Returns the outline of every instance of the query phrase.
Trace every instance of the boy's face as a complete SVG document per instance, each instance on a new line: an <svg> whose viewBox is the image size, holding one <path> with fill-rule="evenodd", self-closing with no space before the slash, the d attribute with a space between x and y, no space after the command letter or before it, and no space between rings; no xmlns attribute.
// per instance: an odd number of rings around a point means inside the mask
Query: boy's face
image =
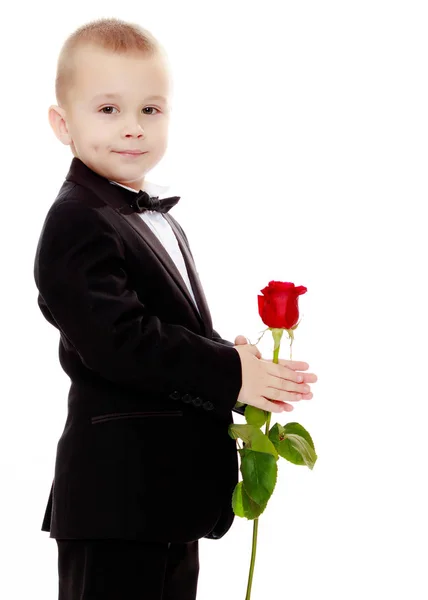
<svg viewBox="0 0 428 600"><path fill-rule="evenodd" d="M74 155L100 175L138 190L143 187L145 174L159 162L166 151L170 106L170 89L171 83L167 64L163 56L121 55L87 45L76 52L76 83L69 92L67 104L64 108L52 105L49 110L50 123L58 139L71 148ZM147 153L134 156L119 154L126 150L140 150ZM113 93L120 96L112 98L103 95ZM165 99L157 98L150 96L161 96Z"/></svg>

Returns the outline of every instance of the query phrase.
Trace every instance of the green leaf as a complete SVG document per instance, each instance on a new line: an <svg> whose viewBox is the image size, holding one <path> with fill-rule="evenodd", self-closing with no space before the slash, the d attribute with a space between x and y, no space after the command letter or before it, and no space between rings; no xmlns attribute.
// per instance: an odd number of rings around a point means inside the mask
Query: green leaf
<svg viewBox="0 0 428 600"><path fill-rule="evenodd" d="M286 441L288 441L292 450L294 446L294 451L297 453L292 456L300 456L303 462L308 468L313 469L314 466L317 459L317 456L315 451L310 445L305 438L299 435L295 434L286 434Z"/></svg>
<svg viewBox="0 0 428 600"><path fill-rule="evenodd" d="M287 433L300 435L302 437L306 440L313 450L315 450L314 443L311 436L307 430L303 426L296 422L288 422L284 427L284 432Z"/></svg>
<svg viewBox="0 0 428 600"><path fill-rule="evenodd" d="M242 491L243 483L241 480L236 486L233 493L232 498L232 507L235 515L241 517L245 517L242 498Z"/></svg>
<svg viewBox="0 0 428 600"><path fill-rule="evenodd" d="M256 451L246 448L239 450L241 457L241 463L240 468L243 478L243 487L250 498L257 504L262 506L267 503L275 488L277 477L277 460L270 454Z"/></svg>
<svg viewBox="0 0 428 600"><path fill-rule="evenodd" d="M268 436L274 445L280 456L282 456L281 452L280 451L280 441L283 436L284 436L285 432L284 426L278 423L275 423L271 428L268 433Z"/></svg>
<svg viewBox="0 0 428 600"><path fill-rule="evenodd" d="M252 520L259 517L265 509L267 504L259 505L250 498L246 492L242 481L236 485L232 498L232 507L235 515Z"/></svg>
<svg viewBox="0 0 428 600"><path fill-rule="evenodd" d="M246 518L249 520L253 520L261 515L264 511L268 503L266 502L260 505L255 502L250 498L246 492L244 485L242 488L242 499L245 519Z"/></svg>
<svg viewBox="0 0 428 600"><path fill-rule="evenodd" d="M242 439L246 444L250 443L251 430L255 428L251 425L245 424L239 424L231 423L228 428L229 435L234 439Z"/></svg>
<svg viewBox="0 0 428 600"><path fill-rule="evenodd" d="M264 434L260 429L256 429L252 432L249 448L253 450L258 452L271 454L274 458L276 462L279 458L278 453L274 445L271 441L266 434Z"/></svg>
<svg viewBox="0 0 428 600"><path fill-rule="evenodd" d="M248 424L252 425L258 428L262 427L266 422L268 416L268 412L250 405L247 405L244 415L246 420Z"/></svg>
<svg viewBox="0 0 428 600"><path fill-rule="evenodd" d="M279 455L294 464L307 466L312 470L317 458L313 441L308 431L298 423L293 422L283 426L277 423L273 426L269 432L269 438L274 445Z"/></svg>
<svg viewBox="0 0 428 600"><path fill-rule="evenodd" d="M259 452L264 452L272 455L278 461L278 453L274 445L271 441L268 436L264 434L261 430L254 426L249 424L236 424L234 423L229 425L228 431L230 436L234 439L240 438L245 442L245 446Z"/></svg>

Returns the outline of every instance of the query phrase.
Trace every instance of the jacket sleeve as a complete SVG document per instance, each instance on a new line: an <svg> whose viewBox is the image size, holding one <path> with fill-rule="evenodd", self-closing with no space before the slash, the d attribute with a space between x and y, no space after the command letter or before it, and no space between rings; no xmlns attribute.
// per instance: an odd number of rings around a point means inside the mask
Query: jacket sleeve
<svg viewBox="0 0 428 600"><path fill-rule="evenodd" d="M220 337L220 336L213 328L213 332L212 339L216 342L222 344L226 346L233 347L235 344L231 342ZM232 408L233 412L235 412L241 415L244 415L245 411L246 405L242 406Z"/></svg>
<svg viewBox="0 0 428 600"><path fill-rule="evenodd" d="M213 341L215 341L224 345L231 347L233 347L235 344L229 341L224 339L213 329L213 333L212 337Z"/></svg>
<svg viewBox="0 0 428 600"><path fill-rule="evenodd" d="M180 325L161 322L159 318L149 313L133 289L126 272L125 249L121 238L112 224L97 210L81 202L66 199L52 208L45 220L37 249L34 270L35 281L39 292L38 305L50 314L48 318L73 345L83 364L105 379L144 393L154 392L181 398L183 393L196 394L218 416L229 418L242 386L241 358L236 350L201 336Z"/></svg>

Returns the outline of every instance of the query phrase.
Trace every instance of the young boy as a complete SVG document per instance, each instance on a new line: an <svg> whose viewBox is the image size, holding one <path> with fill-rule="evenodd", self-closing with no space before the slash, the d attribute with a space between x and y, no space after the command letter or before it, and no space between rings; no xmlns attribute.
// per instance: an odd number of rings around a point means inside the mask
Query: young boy
<svg viewBox="0 0 428 600"><path fill-rule="evenodd" d="M307 383L317 381L314 374L296 372L308 369L308 363L282 360L277 364L263 360L258 350L239 335L232 345L215 331L184 230L167 212L180 198L157 199L160 188L145 182L145 175L161 160L167 146L171 85L165 52L150 33L136 25L113 19L101 19L81 27L65 42L59 58L56 85L57 105L49 107L49 121L59 141L71 147L73 157L69 172L45 220L37 248L34 271L40 309L47 320L60 331L59 362L71 380L66 423L57 447L54 478L42 527L58 544L59 600L194 600L199 572L198 539L219 539L229 530L234 518L230 500L238 478L237 446L227 432L237 400L275 413L293 408L284 402L313 397Z"/></svg>

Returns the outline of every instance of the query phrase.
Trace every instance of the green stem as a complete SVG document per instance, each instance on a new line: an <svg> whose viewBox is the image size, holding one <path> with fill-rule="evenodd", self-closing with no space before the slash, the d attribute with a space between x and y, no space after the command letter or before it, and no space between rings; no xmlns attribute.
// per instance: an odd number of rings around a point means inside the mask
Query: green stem
<svg viewBox="0 0 428 600"><path fill-rule="evenodd" d="M258 517L253 522L253 531L252 550L250 568L249 576L246 595L245 600L250 600L251 594L252 581L253 577L255 560L256 554L257 539L258 527Z"/></svg>
<svg viewBox="0 0 428 600"><path fill-rule="evenodd" d="M268 412L268 416L266 422L265 434L268 435L270 430L270 424L272 412ZM278 344L278 346L274 351L273 361L271 362L278 364L278 360L280 347Z"/></svg>

